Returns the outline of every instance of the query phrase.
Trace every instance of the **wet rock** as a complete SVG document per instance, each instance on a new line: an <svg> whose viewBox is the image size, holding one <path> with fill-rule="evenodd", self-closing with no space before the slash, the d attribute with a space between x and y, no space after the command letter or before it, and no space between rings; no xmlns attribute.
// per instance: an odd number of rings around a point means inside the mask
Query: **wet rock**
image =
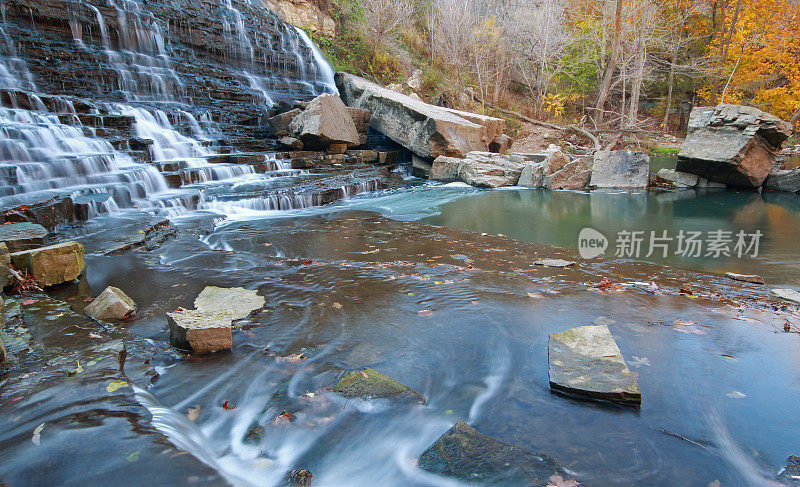
<svg viewBox="0 0 800 487"><path fill-rule="evenodd" d="M774 191L780 191L797 193L800 192L800 167L788 170L779 170L771 172L764 181L763 186L764 189Z"/></svg>
<svg viewBox="0 0 800 487"><path fill-rule="evenodd" d="M304 146L303 142L296 138L288 136L285 136L280 139L280 143L285 146L290 147L297 150L303 150Z"/></svg>
<svg viewBox="0 0 800 487"><path fill-rule="evenodd" d="M700 178L695 174L687 173L670 169L663 168L658 171L657 177L665 181L678 188L692 188L697 186Z"/></svg>
<svg viewBox="0 0 800 487"><path fill-rule="evenodd" d="M288 136L290 133L290 125L293 119L303 111L300 109L296 108L286 112L282 113L269 118L268 125L275 136L280 137Z"/></svg>
<svg viewBox="0 0 800 487"><path fill-rule="evenodd" d="M356 129L359 134L367 134L369 130L371 114L369 110L351 107L347 107L347 110L354 122Z"/></svg>
<svg viewBox="0 0 800 487"><path fill-rule="evenodd" d="M523 157L515 155L504 155L485 152L470 152L465 159L442 156L437 157L431 166L429 179L445 182L460 180L473 186L494 188L499 187L516 185L526 161Z"/></svg>
<svg viewBox="0 0 800 487"><path fill-rule="evenodd" d="M464 159L444 156L439 156L432 163L429 174L429 179L433 181L448 182L459 181L459 169Z"/></svg>
<svg viewBox="0 0 800 487"><path fill-rule="evenodd" d="M136 305L134 301L118 288L109 286L88 305L83 310L85 314L99 320L120 320L136 313Z"/></svg>
<svg viewBox="0 0 800 487"><path fill-rule="evenodd" d="M795 486L800 486L800 457L793 455L787 459L787 465L779 475L778 480L786 485Z"/></svg>
<svg viewBox="0 0 800 487"><path fill-rule="evenodd" d="M303 468L290 471L288 475L288 482L289 486L294 487L307 487L311 485L311 479L314 477L310 470Z"/></svg>
<svg viewBox="0 0 800 487"><path fill-rule="evenodd" d="M267 6L274 11L279 14L281 18L292 24L332 37L336 35L336 22L331 15L331 10L325 7L326 3L316 2L310 2L307 0L265 0Z"/></svg>
<svg viewBox="0 0 800 487"><path fill-rule="evenodd" d="M2 296L0 296L0 330L6 323L5 304L4 300ZM0 340L0 363L4 363L6 356L6 352L1 338Z"/></svg>
<svg viewBox="0 0 800 487"><path fill-rule="evenodd" d="M10 254L7 247L5 243L0 243L0 291L4 287L10 285L12 281L9 270L11 266Z"/></svg>
<svg viewBox="0 0 800 487"><path fill-rule="evenodd" d="M198 311L215 312L226 312L230 314L232 320L238 320L248 317L252 312L264 307L266 303L265 298L257 294L257 291L238 287L234 288L225 288L213 286L208 286L199 294L194 303L195 307Z"/></svg>
<svg viewBox="0 0 800 487"><path fill-rule="evenodd" d="M551 389L571 395L638 406L641 402L641 394L638 386L628 368L618 347L606 325L593 325L574 328L564 332L550 335L548 355L549 361L549 380Z"/></svg>
<svg viewBox="0 0 800 487"><path fill-rule="evenodd" d="M419 394L407 386L370 368L362 368L364 369L347 372L339 381L333 389L337 393L348 398L352 397L367 398L401 398L413 400L421 404L425 404L425 397Z"/></svg>
<svg viewBox="0 0 800 487"><path fill-rule="evenodd" d="M346 154L348 146L344 143L333 143L328 146L326 150L327 154Z"/></svg>
<svg viewBox="0 0 800 487"><path fill-rule="evenodd" d="M800 304L800 292L792 289L777 289L771 289L770 294L781 299L789 301Z"/></svg>
<svg viewBox="0 0 800 487"><path fill-rule="evenodd" d="M649 182L650 162L649 156L643 152L635 151L620 150L618 151L599 151L594 154L590 186L600 188L646 188Z"/></svg>
<svg viewBox="0 0 800 487"><path fill-rule="evenodd" d="M10 254L11 262L17 269L27 271L41 286L50 286L72 281L78 278L85 271L84 252L83 244L71 241L55 245Z"/></svg>
<svg viewBox="0 0 800 487"><path fill-rule="evenodd" d="M535 260L534 265L537 265L547 267L562 268L574 265L576 263L573 261L569 261L561 259L540 259L536 261Z"/></svg>
<svg viewBox="0 0 800 487"><path fill-rule="evenodd" d="M463 421L458 421L419 457L419 467L433 473L467 481L490 485L511 485L576 487L582 485L553 459L546 454L517 447L501 442L481 433Z"/></svg>
<svg viewBox="0 0 800 487"><path fill-rule="evenodd" d="M33 249L44 245L44 239L49 232L42 226L34 223L22 222L24 223L12 223L0 225L0 242L4 242L7 246L10 252L16 252Z"/></svg>
<svg viewBox="0 0 800 487"><path fill-rule="evenodd" d="M231 324L234 316L228 311L223 310L217 311L183 310L167 313L170 335L170 343L176 348L199 354L231 349L232 343Z"/></svg>
<svg viewBox="0 0 800 487"><path fill-rule="evenodd" d="M348 106L369 110L371 114L371 126L418 156L430 161L441 155L456 157L464 157L470 151L488 151L488 144L492 139L484 140L485 128L481 125L470 121L443 108L430 105L383 87L359 77L340 72L336 76L336 82L343 99Z"/></svg>
<svg viewBox="0 0 800 487"><path fill-rule="evenodd" d="M335 143L343 143L348 145L355 146L359 144L359 135L353 120L339 96L334 94L323 94L311 101L306 109L295 117L290 124L289 128L291 135L301 140L307 148L319 149Z"/></svg>
<svg viewBox="0 0 800 487"><path fill-rule="evenodd" d="M756 275L747 275L730 272L725 272L724 276L730 279L757 284L765 284L763 277Z"/></svg>
<svg viewBox="0 0 800 487"><path fill-rule="evenodd" d="M689 121L687 136L679 153L676 170L699 175L713 181L736 187L755 188L761 187L770 172L779 154L782 145L792 132L791 125L770 114L752 107L733 105L720 105L716 107L697 107L692 110Z"/></svg>

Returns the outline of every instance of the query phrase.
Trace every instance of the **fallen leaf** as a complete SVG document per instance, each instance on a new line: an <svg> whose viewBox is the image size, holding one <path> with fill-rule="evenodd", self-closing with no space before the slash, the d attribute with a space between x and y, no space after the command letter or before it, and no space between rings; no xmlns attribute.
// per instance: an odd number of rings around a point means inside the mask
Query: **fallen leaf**
<svg viewBox="0 0 800 487"><path fill-rule="evenodd" d="M228 401L225 401L222 406L223 410L228 411L236 409L236 407L232 405L231 404L230 406Z"/></svg>
<svg viewBox="0 0 800 487"><path fill-rule="evenodd" d="M417 316L420 317L429 317L434 315L433 311L429 310L425 309L427 310L422 310L418 312Z"/></svg>
<svg viewBox="0 0 800 487"><path fill-rule="evenodd" d="M202 407L198 405L197 407L187 409L187 415L186 415L189 420L193 422L198 418L202 409Z"/></svg>
<svg viewBox="0 0 800 487"><path fill-rule="evenodd" d="M140 457L140 453L141 452L137 451L132 453L126 457L126 461L130 462L131 463L138 461Z"/></svg>
<svg viewBox="0 0 800 487"><path fill-rule="evenodd" d="M73 369L68 372L68 375L75 375L83 372L84 370L79 361L77 363L77 367Z"/></svg>
<svg viewBox="0 0 800 487"><path fill-rule="evenodd" d="M43 423L39 425L34 429L33 434L31 440L36 446L40 446L41 437L41 433L45 425L45 423Z"/></svg>
<svg viewBox="0 0 800 487"><path fill-rule="evenodd" d="M118 390L129 386L128 382L122 381L114 381L110 383L109 383L106 388L107 392L112 393Z"/></svg>
<svg viewBox="0 0 800 487"><path fill-rule="evenodd" d="M28 300L24 300L20 303L23 305L30 305L35 303L39 300L35 299L26 299Z"/></svg>
<svg viewBox="0 0 800 487"><path fill-rule="evenodd" d="M331 305L336 309L342 309L343 307L340 303L336 302L335 302Z"/></svg>
<svg viewBox="0 0 800 487"><path fill-rule="evenodd" d="M90 339L91 338L98 339L102 339L102 336L101 336L93 332L89 334Z"/></svg>
<svg viewBox="0 0 800 487"><path fill-rule="evenodd" d="M369 379L369 377L364 371L360 371L360 373L364 378Z"/></svg>

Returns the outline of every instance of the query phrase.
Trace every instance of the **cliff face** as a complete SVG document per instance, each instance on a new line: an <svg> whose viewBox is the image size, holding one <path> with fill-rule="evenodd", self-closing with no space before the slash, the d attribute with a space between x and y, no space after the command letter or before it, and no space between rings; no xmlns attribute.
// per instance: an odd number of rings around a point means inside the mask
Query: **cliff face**
<svg viewBox="0 0 800 487"><path fill-rule="evenodd" d="M285 20L295 25L330 36L336 35L336 24L329 12L330 6L328 0L262 0L266 6L276 12Z"/></svg>
<svg viewBox="0 0 800 487"><path fill-rule="evenodd" d="M134 105L156 106L165 111L179 109L190 111L219 123L221 128L239 129L242 124L257 126L269 108L283 101L310 98L329 89L331 83L307 42L296 30L267 8L241 0L117 0L106 2L99 0L6 0L4 4L2 29L5 41L2 52L10 81L4 85L30 90L34 83L38 92L61 95L74 95L101 102L122 102Z"/></svg>

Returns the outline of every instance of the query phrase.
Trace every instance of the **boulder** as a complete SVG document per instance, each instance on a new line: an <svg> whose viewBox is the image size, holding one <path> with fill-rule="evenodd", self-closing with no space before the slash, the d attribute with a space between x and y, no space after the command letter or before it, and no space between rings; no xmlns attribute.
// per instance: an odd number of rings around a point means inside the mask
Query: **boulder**
<svg viewBox="0 0 800 487"><path fill-rule="evenodd" d="M488 151L488 144L493 138L486 138L484 126L470 121L446 109L415 100L402 94L383 87L359 77L340 72L336 76L336 81L343 100L349 106L369 110L371 115L370 123L372 127L420 157L430 161L441 155L464 158L469 151Z"/></svg>
<svg viewBox="0 0 800 487"><path fill-rule="evenodd" d="M290 125L293 119L303 111L297 107L289 111L279 114L272 117L268 120L268 124L273 134L278 137L288 136L290 133Z"/></svg>
<svg viewBox="0 0 800 487"><path fill-rule="evenodd" d="M771 172L764 181L763 186L765 190L790 192L795 193L800 192L800 167L788 170L779 170Z"/></svg>
<svg viewBox="0 0 800 487"><path fill-rule="evenodd" d="M257 294L257 291L239 287L231 288L225 288L213 286L208 286L199 294L194 303L195 307L198 311L213 312L226 312L230 314L232 320L238 320L248 317L251 313L264 307L266 303L265 298Z"/></svg>
<svg viewBox="0 0 800 487"><path fill-rule="evenodd" d="M788 458L786 467L779 473L778 480L785 485L794 486L800 486L800 457L793 455Z"/></svg>
<svg viewBox="0 0 800 487"><path fill-rule="evenodd" d="M503 136L507 126L507 122L503 119L465 111L448 108L443 108L448 112L453 114L470 122L480 125L483 129L481 139L483 143L487 144L487 148L496 138ZM511 140L509 136L509 148L511 144Z"/></svg>
<svg viewBox="0 0 800 487"><path fill-rule="evenodd" d="M347 107L347 110L354 122L356 129L359 134L367 134L369 130L370 124L370 120L371 114L369 110L351 107Z"/></svg>
<svg viewBox="0 0 800 487"><path fill-rule="evenodd" d="M0 225L0 241L6 244L10 252L16 252L33 249L44 245L44 239L49 232L42 225L26 222L20 223L9 223Z"/></svg>
<svg viewBox="0 0 800 487"><path fill-rule="evenodd" d="M564 332L550 335L548 352L549 366L549 380L551 389L566 394L586 398L604 400L627 405L639 406L641 402L641 393L618 347L606 325L594 325L574 328Z"/></svg>
<svg viewBox="0 0 800 487"><path fill-rule="evenodd" d="M745 282L757 284L765 284L763 277L756 275L750 275L740 274L731 272L727 272L723 275L730 279Z"/></svg>
<svg viewBox="0 0 800 487"><path fill-rule="evenodd" d="M543 153L527 155L533 161L526 163L521 173L518 185L523 187L571 190L581 190L587 187L591 174L591 168L587 160L583 158L572 159L557 149Z"/></svg>
<svg viewBox="0 0 800 487"><path fill-rule="evenodd" d="M312 100L304 111L294 117L289 126L289 131L292 136L301 140L306 148L317 149L323 148L333 143L342 143L354 146L359 145L360 141L358 132L351 116L346 107L337 94L323 94Z"/></svg>
<svg viewBox="0 0 800 487"><path fill-rule="evenodd" d="M590 186L598 188L644 188L648 186L650 169L650 158L645 152L620 150L618 151L597 151L594 156Z"/></svg>
<svg viewBox="0 0 800 487"><path fill-rule="evenodd" d="M327 154L346 154L348 146L344 143L333 143L328 146L326 150Z"/></svg>
<svg viewBox="0 0 800 487"><path fill-rule="evenodd" d="M0 290L6 286L10 285L12 283L12 279L9 272L11 265L10 253L5 243L0 243Z"/></svg>
<svg viewBox="0 0 800 487"><path fill-rule="evenodd" d="M497 136L490 142L489 147L489 151L494 153L505 154L511 147L513 143L513 139L507 135L503 134L498 136Z"/></svg>
<svg viewBox="0 0 800 487"><path fill-rule="evenodd" d="M83 244L71 241L55 245L10 254L11 262L17 269L27 271L41 286L50 286L72 281L78 278L85 271L84 252Z"/></svg>
<svg viewBox="0 0 800 487"><path fill-rule="evenodd" d="M800 305L800 292L792 289L771 289L770 294L781 299L795 303Z"/></svg>
<svg viewBox="0 0 800 487"><path fill-rule="evenodd" d="M516 185L519 181L521 172L526 162L523 157L514 155L503 155L486 152L469 152L465 158L437 157L431 168L430 179L441 181L449 181L460 180L473 186L493 188Z"/></svg>
<svg viewBox="0 0 800 487"><path fill-rule="evenodd" d="M288 136L283 136L279 142L283 145L298 150L303 150L304 146L303 142L296 138Z"/></svg>
<svg viewBox="0 0 800 487"><path fill-rule="evenodd" d="M231 324L234 316L228 311L223 310L217 311L183 310L167 313L170 335L170 344L176 348L199 354L203 354L223 350L230 350L232 346Z"/></svg>
<svg viewBox="0 0 800 487"><path fill-rule="evenodd" d="M118 288L109 286L88 305L84 308L83 312L87 315L98 320L120 320L136 313L136 305L134 301Z"/></svg>
<svg viewBox="0 0 800 487"><path fill-rule="evenodd" d="M458 421L419 457L419 467L427 471L472 483L475 482L487 485L512 485L578 487L582 485L569 473L547 454L513 446L494 439L481 433L463 421Z"/></svg>
<svg viewBox="0 0 800 487"><path fill-rule="evenodd" d="M670 169L663 168L658 171L657 177L665 181L678 188L692 188L697 186L700 178L695 174L687 173Z"/></svg>
<svg viewBox="0 0 800 487"><path fill-rule="evenodd" d="M716 107L696 107L691 112L688 127L688 133L678 156L676 170L691 173L728 186L747 188L757 188L761 186L769 174L785 141L792 133L791 125L770 114L752 107L733 105L720 105Z"/></svg>
<svg viewBox="0 0 800 487"><path fill-rule="evenodd" d="M350 371L345 374L334 387L333 391L347 398L353 397L366 398L392 398L409 399L424 405L426 398L419 394L407 386L370 368L364 368L360 370Z"/></svg>

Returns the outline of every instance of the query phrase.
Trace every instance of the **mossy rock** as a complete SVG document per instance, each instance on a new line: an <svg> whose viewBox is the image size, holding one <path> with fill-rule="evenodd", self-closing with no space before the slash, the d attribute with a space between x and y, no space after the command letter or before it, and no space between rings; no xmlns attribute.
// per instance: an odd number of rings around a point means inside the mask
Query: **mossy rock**
<svg viewBox="0 0 800 487"><path fill-rule="evenodd" d="M333 389L337 393L348 398L352 397L367 398L401 398L412 399L423 405L426 401L425 397L419 394L407 386L370 368L364 368L360 370L349 371L342 377Z"/></svg>
<svg viewBox="0 0 800 487"><path fill-rule="evenodd" d="M419 457L419 467L433 473L467 481L498 485L542 486L555 485L574 487L582 485L553 459L544 453L520 448L501 442L481 433L463 421L458 421Z"/></svg>

